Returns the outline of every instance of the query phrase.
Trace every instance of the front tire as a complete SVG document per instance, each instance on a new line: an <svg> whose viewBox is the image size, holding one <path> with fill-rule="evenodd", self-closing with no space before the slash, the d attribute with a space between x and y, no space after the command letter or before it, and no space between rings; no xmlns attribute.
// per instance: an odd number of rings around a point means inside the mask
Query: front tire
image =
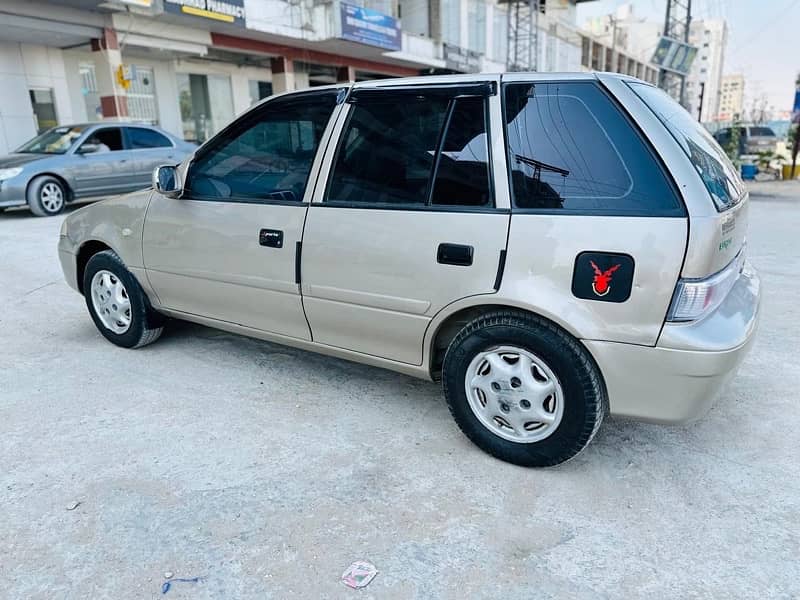
<svg viewBox="0 0 800 600"><path fill-rule="evenodd" d="M83 289L87 308L97 328L104 337L116 345L127 348L138 348L151 343L159 338L163 330L163 317L154 311L136 279L127 269L116 253L111 250L105 250L92 256L87 263L83 277Z"/></svg>
<svg viewBox="0 0 800 600"><path fill-rule="evenodd" d="M599 428L607 409L606 392L598 369L589 353L578 341L551 323L534 315L513 311L494 311L472 320L455 337L448 348L443 365L443 385L449 408L460 429L482 450L504 461L523 466L535 467L554 466L573 458L587 446Z"/></svg>
<svg viewBox="0 0 800 600"><path fill-rule="evenodd" d="M56 215L62 211L66 205L67 191L63 183L59 180L52 176L43 175L34 178L28 186L27 195L27 201L31 211L35 215L40 217Z"/></svg>

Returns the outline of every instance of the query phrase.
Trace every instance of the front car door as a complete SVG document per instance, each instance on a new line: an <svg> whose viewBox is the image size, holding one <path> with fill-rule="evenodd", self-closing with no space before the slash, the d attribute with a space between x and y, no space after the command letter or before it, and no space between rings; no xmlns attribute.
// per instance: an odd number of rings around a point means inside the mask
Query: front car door
<svg viewBox="0 0 800 600"><path fill-rule="evenodd" d="M163 309L188 317L195 315L299 339L310 339L300 297L296 264L311 188L307 184L323 137L329 136L329 123L338 103L340 89L328 89L280 96L246 113L197 151L188 168L181 199L170 199L154 192L147 214L143 237L143 254L147 276Z"/></svg>
<svg viewBox="0 0 800 600"><path fill-rule="evenodd" d="M302 287L304 304L315 342L416 365L422 363L422 340L432 317L449 304L470 295L493 293L510 221L507 192L494 193L490 157L503 147L490 148L489 123L502 124L496 80L479 83L429 86L358 86L352 90L334 133L339 144L330 143L306 223L302 259Z"/></svg>
<svg viewBox="0 0 800 600"><path fill-rule="evenodd" d="M160 132L150 128L132 126L128 126L123 128L128 147L130 150L133 185L137 188L147 187L151 181L153 169L158 166L165 164L175 164L180 158L173 141Z"/></svg>
<svg viewBox="0 0 800 600"><path fill-rule="evenodd" d="M130 153L126 148L121 126L102 126L90 131L75 151L70 170L76 196L94 196L120 193L137 188L130 183L133 170ZM89 145L97 146L95 152L85 152Z"/></svg>

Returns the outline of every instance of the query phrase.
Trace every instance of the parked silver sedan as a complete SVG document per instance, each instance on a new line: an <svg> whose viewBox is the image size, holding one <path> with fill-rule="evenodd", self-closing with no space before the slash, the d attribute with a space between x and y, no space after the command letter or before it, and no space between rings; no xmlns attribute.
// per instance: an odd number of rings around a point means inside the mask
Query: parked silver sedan
<svg viewBox="0 0 800 600"><path fill-rule="evenodd" d="M0 212L9 207L27 205L36 216L50 216L62 211L66 203L79 199L123 193L147 187L154 167L165 163L178 164L195 149L194 145L179 139L157 128L142 124L120 124L95 123L59 126L48 130L26 143L13 153L0 159Z"/></svg>

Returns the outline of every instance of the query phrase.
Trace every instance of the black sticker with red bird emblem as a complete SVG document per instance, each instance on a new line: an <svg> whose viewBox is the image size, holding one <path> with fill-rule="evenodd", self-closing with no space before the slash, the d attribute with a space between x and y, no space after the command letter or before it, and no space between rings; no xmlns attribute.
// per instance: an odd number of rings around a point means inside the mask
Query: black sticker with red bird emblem
<svg viewBox="0 0 800 600"><path fill-rule="evenodd" d="M572 292L576 297L584 299L619 303L624 302L630 297L634 272L634 259L626 254L588 251L580 253L576 258L572 283Z"/></svg>

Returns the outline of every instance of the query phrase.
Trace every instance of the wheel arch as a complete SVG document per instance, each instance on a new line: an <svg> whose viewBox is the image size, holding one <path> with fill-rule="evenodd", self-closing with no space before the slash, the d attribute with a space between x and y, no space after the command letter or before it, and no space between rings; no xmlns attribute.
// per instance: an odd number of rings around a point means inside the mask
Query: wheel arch
<svg viewBox="0 0 800 600"><path fill-rule="evenodd" d="M30 178L27 183L25 197L27 203L28 201L30 188L33 181L39 177L45 176L54 178L60 182L64 188L66 196L65 203L71 202L74 198L74 192L68 180L64 176L52 171L43 171L45 172L37 173Z"/></svg>
<svg viewBox="0 0 800 600"><path fill-rule="evenodd" d="M545 314L530 306L498 298L491 302L487 302L488 298L482 297L473 297L452 304L441 311L434 318L428 328L426 335L425 347L427 351L425 359L430 378L438 382L441 378L441 370L445 353L450 343L466 323L486 313L501 310L508 310L531 315L548 322L573 338L585 348L587 353L591 356L589 349L581 342L580 337L573 329L552 315Z"/></svg>
<svg viewBox="0 0 800 600"><path fill-rule="evenodd" d="M115 250L101 240L92 239L86 241L80 246L76 255L76 270L77 286L80 293L84 295L83 282L85 269L91 257L98 253L107 250Z"/></svg>

